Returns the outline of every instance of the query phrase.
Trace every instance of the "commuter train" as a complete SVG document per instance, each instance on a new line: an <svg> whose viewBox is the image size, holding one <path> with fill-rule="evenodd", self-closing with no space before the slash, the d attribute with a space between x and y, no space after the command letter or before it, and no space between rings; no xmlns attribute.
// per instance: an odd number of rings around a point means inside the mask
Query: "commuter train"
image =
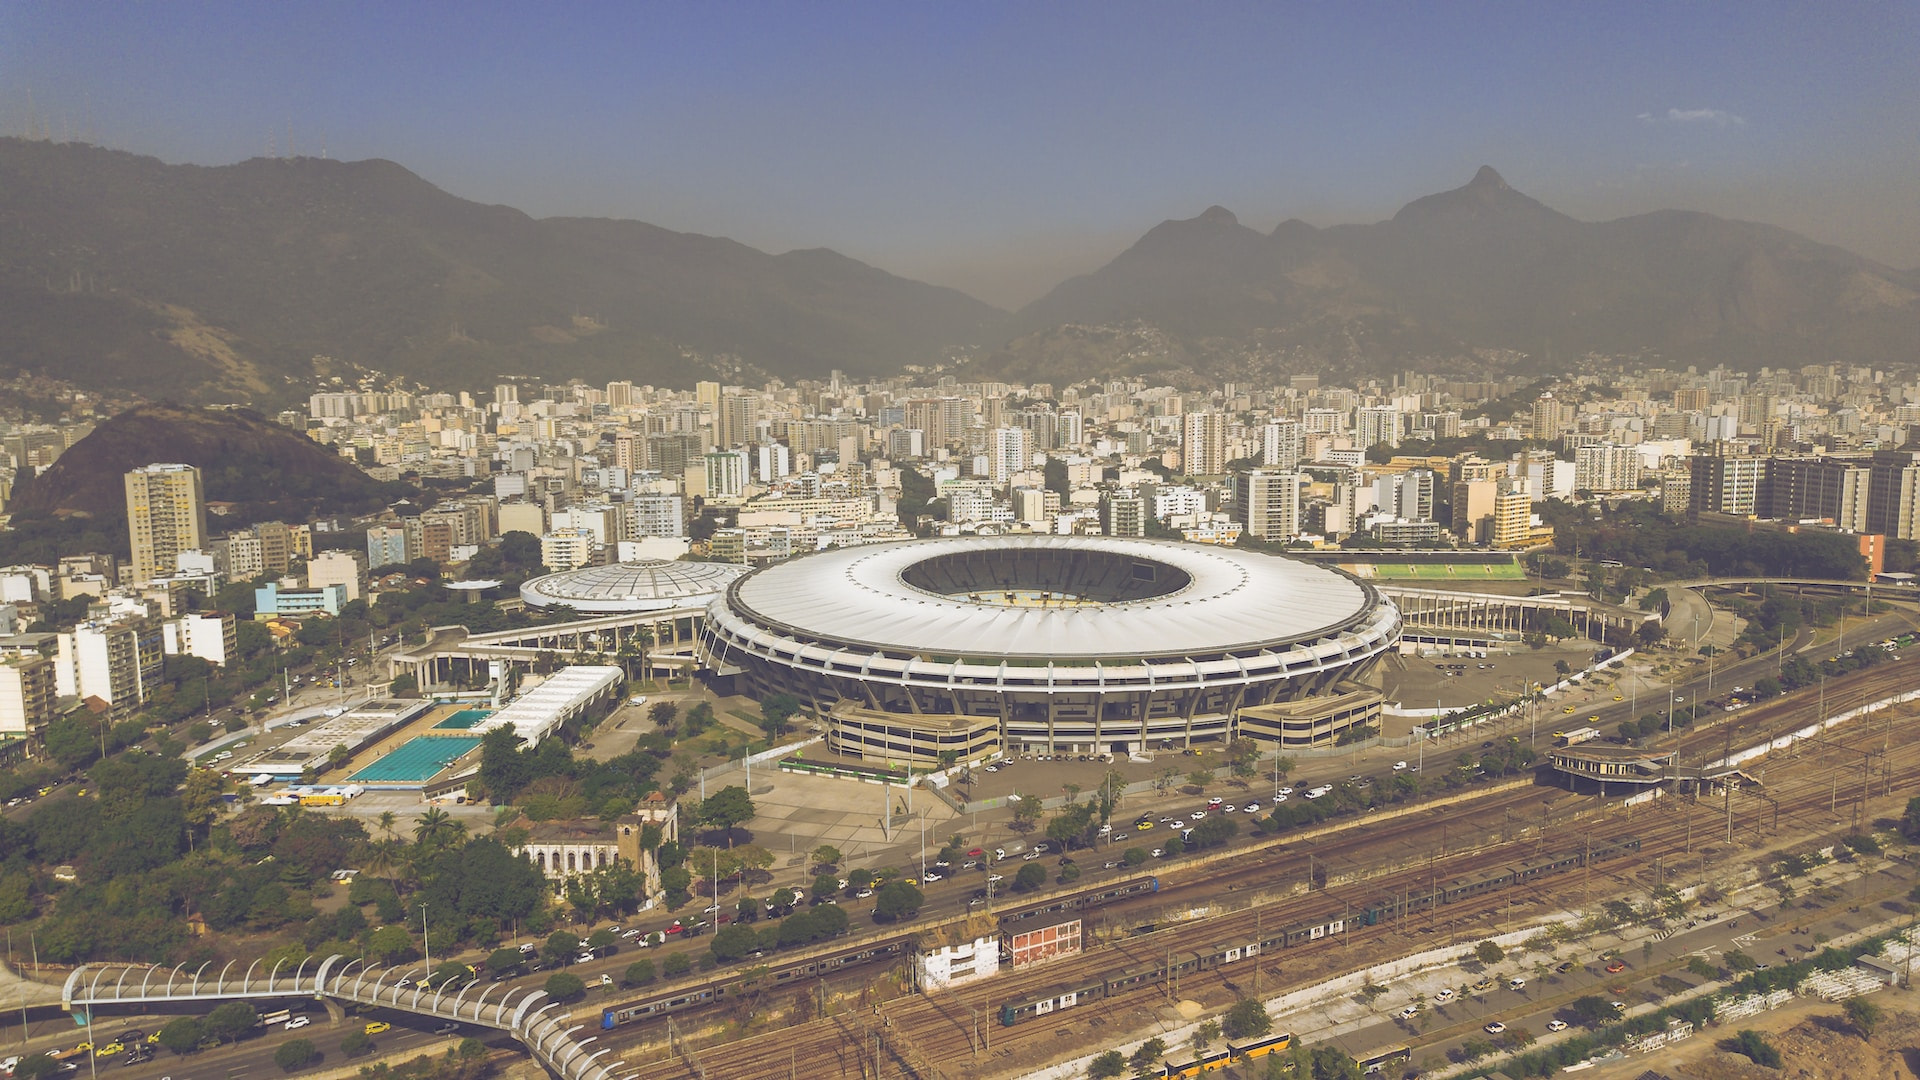
<svg viewBox="0 0 1920 1080"><path fill-rule="evenodd" d="M779 987L866 963L897 958L911 953L915 935L902 934L879 940L771 966L765 977L755 981L756 988ZM603 1009L601 1027L609 1030L621 1025L720 1002L740 993L740 976L736 973L695 986L678 988L657 996Z"/></svg>
<svg viewBox="0 0 1920 1080"><path fill-rule="evenodd" d="M1160 888L1157 877L1147 876L1114 883L1106 887L1072 895L1047 903L1003 914L999 920L1002 927L1040 916L1098 907L1113 901L1157 892Z"/></svg>
<svg viewBox="0 0 1920 1080"><path fill-rule="evenodd" d="M1363 907L1334 916L1278 928L1263 928L1261 938L1197 951L1182 951L1104 975L1090 975L1079 981L1056 986L1007 1001L1000 1008L1000 1022L1008 1027L1142 986L1235 963L1281 949L1290 948L1345 934L1351 926L1372 926L1391 919L1481 895L1571 869L1617 858L1640 850L1641 842L1635 837L1621 837L1565 854L1525 860L1482 876L1451 881L1434 888L1382 897Z"/></svg>

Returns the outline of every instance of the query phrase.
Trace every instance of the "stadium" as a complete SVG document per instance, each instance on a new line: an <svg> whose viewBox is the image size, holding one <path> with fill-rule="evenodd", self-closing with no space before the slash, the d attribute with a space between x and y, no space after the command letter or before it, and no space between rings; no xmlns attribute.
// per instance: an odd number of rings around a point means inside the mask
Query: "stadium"
<svg viewBox="0 0 1920 1080"><path fill-rule="evenodd" d="M705 665L712 675L751 695L791 692L826 725L831 748L881 760L975 759L995 751L1119 755L1246 735L1298 746L1333 740L1343 728L1378 720L1379 698L1356 683L1399 639L1400 613L1377 589L1351 576L1288 558L1229 548L1126 538L1063 536L1008 536L891 543L825 551L761 568L732 582L709 608L700 637Z"/></svg>

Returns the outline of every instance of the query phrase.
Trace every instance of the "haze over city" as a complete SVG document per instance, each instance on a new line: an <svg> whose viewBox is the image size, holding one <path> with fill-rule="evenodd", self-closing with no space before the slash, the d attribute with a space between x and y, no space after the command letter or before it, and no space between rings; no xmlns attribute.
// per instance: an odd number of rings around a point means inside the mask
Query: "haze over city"
<svg viewBox="0 0 1920 1080"><path fill-rule="evenodd" d="M17 2L0 11L0 132L80 138L177 162L223 164L266 154L395 159L454 194L546 215L618 216L734 239L770 251L822 246L1010 308L1108 260L1153 223L1222 204L1262 231L1291 216L1319 225L1383 219L1412 197L1462 184L1483 163L1546 204L1588 221L1676 206L1777 224L1901 268L1920 265L1920 142L1910 136L1920 97L1912 42L1920 37L1915 7L1745 4L1652 7L1507 4L1215 5L576 5L537 14L517 6L230 5L99 6Z"/></svg>

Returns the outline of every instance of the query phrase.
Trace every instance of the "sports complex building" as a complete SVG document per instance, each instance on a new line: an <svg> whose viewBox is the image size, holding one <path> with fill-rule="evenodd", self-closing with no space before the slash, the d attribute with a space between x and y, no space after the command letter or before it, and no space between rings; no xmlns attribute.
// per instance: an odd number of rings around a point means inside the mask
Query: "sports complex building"
<svg viewBox="0 0 1920 1080"><path fill-rule="evenodd" d="M1288 558L1237 549L1128 538L1020 535L891 543L831 550L767 566L730 583L707 609L699 640L704 667L732 690L756 696L792 692L825 724L830 748L871 759L932 762L948 751L969 760L994 751L1122 754L1244 735L1294 746L1328 742L1345 728L1378 722L1379 695L1356 685L1376 660L1397 647L1401 622L1397 607L1372 586L1343 572Z"/></svg>

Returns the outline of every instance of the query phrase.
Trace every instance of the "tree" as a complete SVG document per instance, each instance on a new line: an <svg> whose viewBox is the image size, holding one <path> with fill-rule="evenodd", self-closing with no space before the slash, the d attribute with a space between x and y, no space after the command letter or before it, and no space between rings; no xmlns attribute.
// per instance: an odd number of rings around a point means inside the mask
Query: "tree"
<svg viewBox="0 0 1920 1080"><path fill-rule="evenodd" d="M818 901L832 896L840 890L840 881L834 874L821 874L814 878L811 888L811 896Z"/></svg>
<svg viewBox="0 0 1920 1080"><path fill-rule="evenodd" d="M208 1033L224 1042L234 1041L258 1024L258 1016L253 1007L242 1002L228 1002L213 1009L206 1018L205 1025Z"/></svg>
<svg viewBox="0 0 1920 1080"><path fill-rule="evenodd" d="M728 846L732 846L732 833L733 829L755 816L755 808L746 789L738 785L729 785L699 804L699 821L727 832Z"/></svg>
<svg viewBox="0 0 1920 1080"><path fill-rule="evenodd" d="M924 896L920 889L901 881L896 881L886 884L876 892L874 916L879 921L894 921L901 918L910 918L916 914L924 901Z"/></svg>
<svg viewBox="0 0 1920 1080"><path fill-rule="evenodd" d="M1234 777L1245 779L1253 776L1258 772L1259 744L1248 738L1234 738L1227 746L1227 756L1231 772Z"/></svg>
<svg viewBox="0 0 1920 1080"><path fill-rule="evenodd" d="M1198 1027L1193 1035L1193 1043L1196 1054L1203 1052L1208 1044L1219 1039L1223 1033L1220 1024L1216 1021L1209 1020Z"/></svg>
<svg viewBox="0 0 1920 1080"><path fill-rule="evenodd" d="M1090 1064L1087 1075L1092 1080L1103 1080L1122 1076L1127 1068L1127 1060L1119 1050L1107 1050L1096 1056Z"/></svg>
<svg viewBox="0 0 1920 1080"><path fill-rule="evenodd" d="M328 763L330 768L339 768L345 765L351 758L351 751L343 744L336 743L330 750L328 754ZM305 1040L295 1040L296 1044ZM311 1049L311 1042L306 1045Z"/></svg>
<svg viewBox="0 0 1920 1080"><path fill-rule="evenodd" d="M1902 836L1909 840L1920 840L1920 797L1913 797L1908 801L1898 826Z"/></svg>
<svg viewBox="0 0 1920 1080"><path fill-rule="evenodd" d="M611 955L603 951L616 947L619 939L619 934L610 928L603 927L590 934L586 940L587 947L602 955Z"/></svg>
<svg viewBox="0 0 1920 1080"><path fill-rule="evenodd" d="M183 1055L192 1051L208 1036L205 1027L200 1019L193 1017L180 1017L162 1026L158 1033L160 1045L176 1054Z"/></svg>
<svg viewBox="0 0 1920 1080"><path fill-rule="evenodd" d="M346 1057L351 1058L370 1053L374 1048L373 1040L360 1028L353 1028L341 1040L340 1049Z"/></svg>
<svg viewBox="0 0 1920 1080"><path fill-rule="evenodd" d="M676 703L669 701L659 701L650 705L648 714L649 719L662 733L670 733L675 728L678 718L678 707Z"/></svg>
<svg viewBox="0 0 1920 1080"><path fill-rule="evenodd" d="M1777 1049L1772 1046L1761 1033L1750 1029L1742 1029L1733 1039L1722 1041L1723 1048L1748 1056L1757 1065L1767 1068L1780 1068L1783 1062Z"/></svg>
<svg viewBox="0 0 1920 1080"><path fill-rule="evenodd" d="M623 985L630 987L643 985L652 981L655 977L655 970L653 962L649 959L642 959L629 964L622 976Z"/></svg>
<svg viewBox="0 0 1920 1080"><path fill-rule="evenodd" d="M1155 1037L1148 1040L1135 1050L1127 1060L1137 1077L1150 1075L1153 1068L1166 1052L1167 1046L1163 1039Z"/></svg>
<svg viewBox="0 0 1920 1080"><path fill-rule="evenodd" d="M553 931L547 938L542 949L542 956L551 965L569 964L577 954L580 946L579 937L567 931Z"/></svg>
<svg viewBox="0 0 1920 1080"><path fill-rule="evenodd" d="M761 701L762 725L770 741L777 741L789 728L789 722L794 715L801 711L802 703L796 696L789 693L781 692L769 696Z"/></svg>
<svg viewBox="0 0 1920 1080"><path fill-rule="evenodd" d="M565 1003L574 1001L584 995L586 984L578 977L566 972L556 972L547 979L543 988L550 998Z"/></svg>
<svg viewBox="0 0 1920 1080"><path fill-rule="evenodd" d="M1030 892L1045 886L1047 875L1045 869L1036 862L1027 862L1021 868L1014 878L1013 888L1020 892Z"/></svg>
<svg viewBox="0 0 1920 1080"><path fill-rule="evenodd" d="M730 963L746 956L758 947L758 935L749 927L736 922L722 927L714 936L709 946L710 955L718 963Z"/></svg>
<svg viewBox="0 0 1920 1080"><path fill-rule="evenodd" d="M665 977L672 978L686 974L692 967L691 959L684 953L672 953L665 958L662 965L662 972Z"/></svg>
<svg viewBox="0 0 1920 1080"><path fill-rule="evenodd" d="M366 940L366 949L368 956L390 965L413 954L413 940L407 928L399 925L387 925L371 932Z"/></svg>
<svg viewBox="0 0 1920 1080"><path fill-rule="evenodd" d="M1864 1038L1871 1039L1875 1028L1883 1017L1883 1012L1880 1007L1863 998L1856 997L1846 1000L1844 1011L1849 1024Z"/></svg>
<svg viewBox="0 0 1920 1080"><path fill-rule="evenodd" d="M517 949L504 947L494 950L487 958L484 965L493 975L498 976L518 968L522 961L522 955Z"/></svg>
<svg viewBox="0 0 1920 1080"><path fill-rule="evenodd" d="M1015 792L1010 798L1013 812L1013 827L1023 832L1032 829L1042 812L1042 802L1040 798L1031 794Z"/></svg>
<svg viewBox="0 0 1920 1080"><path fill-rule="evenodd" d="M294 1039L282 1044L275 1050L274 1061L283 1070L289 1072L294 1071L311 1063L319 1056L316 1047L309 1039Z"/></svg>
<svg viewBox="0 0 1920 1080"><path fill-rule="evenodd" d="M1216 778L1214 770L1202 767L1191 771L1186 778L1187 785L1203 792Z"/></svg>
<svg viewBox="0 0 1920 1080"><path fill-rule="evenodd" d="M443 808L431 807L417 819L414 831L416 843L423 847L438 847L450 844L465 833L465 826L454 820Z"/></svg>
<svg viewBox="0 0 1920 1080"><path fill-rule="evenodd" d="M1151 857L1149 851L1143 847L1129 847L1123 854L1123 861L1130 867L1142 865Z"/></svg>
<svg viewBox="0 0 1920 1080"><path fill-rule="evenodd" d="M1272 1021L1261 1001L1249 998L1241 998L1229 1010L1222 1021L1222 1029L1229 1039L1243 1039L1265 1035L1271 1030Z"/></svg>
<svg viewBox="0 0 1920 1080"><path fill-rule="evenodd" d="M15 1080L37 1080L42 1077L58 1076L62 1072L61 1063L45 1053L38 1053L26 1057L17 1063L12 1073Z"/></svg>
<svg viewBox="0 0 1920 1080"><path fill-rule="evenodd" d="M1474 951L1475 958L1484 965L1496 965L1504 961L1506 955L1503 949L1496 943L1490 940L1483 940L1476 945Z"/></svg>

